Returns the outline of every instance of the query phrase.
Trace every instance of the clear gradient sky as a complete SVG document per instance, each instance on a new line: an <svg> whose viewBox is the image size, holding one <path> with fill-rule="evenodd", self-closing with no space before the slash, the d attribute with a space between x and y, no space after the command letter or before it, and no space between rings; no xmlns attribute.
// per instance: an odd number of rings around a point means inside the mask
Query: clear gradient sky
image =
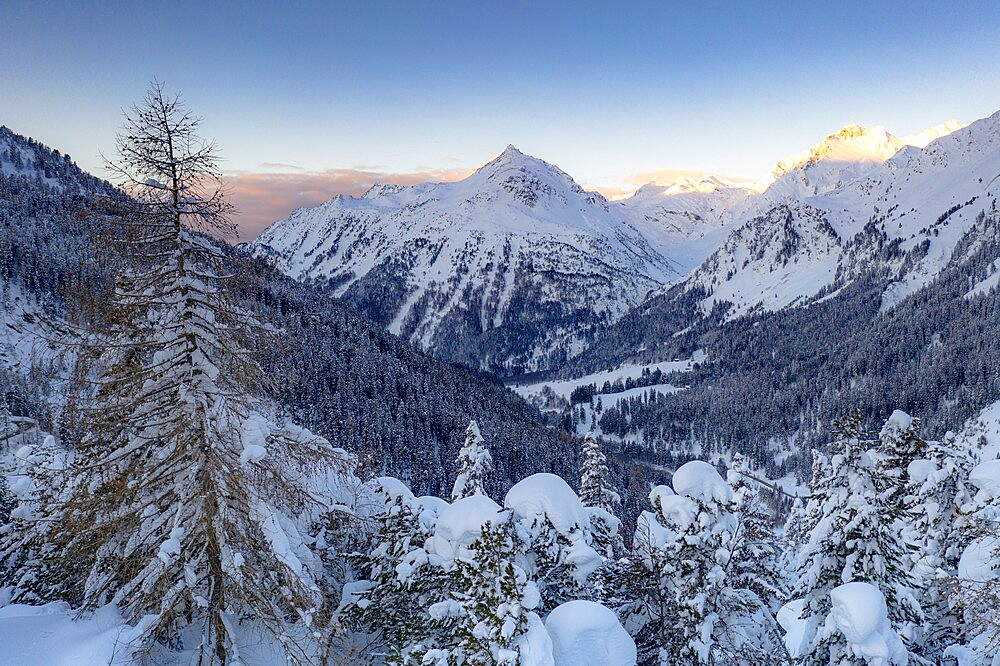
<svg viewBox="0 0 1000 666"><path fill-rule="evenodd" d="M298 205L312 205L338 192L361 192L375 179L402 182L457 178L513 144L566 170L585 186L611 192L637 186L642 174L675 169L757 178L767 172L777 160L805 148L848 123L881 124L902 135L954 118L966 123L1000 110L1000 4L994 0L939 2L570 2L284 2L58 2L3 0L0 4L0 123L70 154L82 167L102 175L100 151L111 151L122 108L140 98L153 76L180 93L205 120L205 134L218 139L245 219L246 236Z"/></svg>

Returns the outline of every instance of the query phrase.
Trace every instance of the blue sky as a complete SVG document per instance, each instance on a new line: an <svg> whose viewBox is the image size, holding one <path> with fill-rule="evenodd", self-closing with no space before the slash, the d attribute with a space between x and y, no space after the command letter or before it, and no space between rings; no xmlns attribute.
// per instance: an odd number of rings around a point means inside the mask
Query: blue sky
<svg viewBox="0 0 1000 666"><path fill-rule="evenodd" d="M182 95L205 120L205 133L218 139L230 172L282 174L282 187L297 187L292 174L305 174L314 199L331 195L341 181L315 177L332 170L359 188L366 178L456 177L513 144L566 170L587 187L627 186L639 174L668 168L753 177L763 176L778 159L805 148L847 123L882 124L903 135L954 117L966 123L1000 109L1000 6L996 2L684 3L429 2L271 3L26 2L5 0L0 25L0 122L71 154L84 167L100 173L100 150L111 151L122 108L140 97L154 75Z"/></svg>

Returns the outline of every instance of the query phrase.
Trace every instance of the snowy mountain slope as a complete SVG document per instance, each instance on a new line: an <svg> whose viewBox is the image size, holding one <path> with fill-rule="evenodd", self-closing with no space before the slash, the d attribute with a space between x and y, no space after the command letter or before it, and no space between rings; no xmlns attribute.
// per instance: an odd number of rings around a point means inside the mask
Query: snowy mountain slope
<svg viewBox="0 0 1000 666"><path fill-rule="evenodd" d="M632 218L634 224L650 241L659 252L674 259L689 270L696 268L723 244L736 227L758 217L768 215L774 207L799 203L811 197L837 190L860 178L866 177L903 149L918 149L937 139L963 127L956 120L905 137L896 137L882 127L847 126L804 151L778 162L774 170L760 181L736 181L715 176L704 176L698 180L682 176L670 186L651 183L642 187L631 197L618 203Z"/></svg>
<svg viewBox="0 0 1000 666"><path fill-rule="evenodd" d="M974 226L977 215L992 207L1000 191L1000 113L946 134L956 124L950 123L909 138L914 143L941 134L921 149L878 129L867 132L853 126L813 147L808 156L779 166L777 178L746 210L761 211L735 228L721 246L687 278L686 286L710 292L700 305L707 314L716 303L730 303L728 317L806 303L825 289L831 290L878 265L894 277L883 299L887 308L937 275L950 258L957 241Z"/></svg>
<svg viewBox="0 0 1000 666"><path fill-rule="evenodd" d="M682 176L669 186L652 183L645 185L629 198L617 203L634 224L660 253L677 261L688 271L699 265L725 238L731 227L750 206L759 193L757 183L735 181L715 176L704 176L698 180Z"/></svg>
<svg viewBox="0 0 1000 666"><path fill-rule="evenodd" d="M377 185L361 198L339 196L316 208L300 210L267 228L250 247L255 254L273 259L279 269L296 278L331 284L335 293L399 335L440 356L503 372L531 371L547 367L579 350L597 326L610 324L654 288L680 276L679 267L658 253L620 210L595 193L585 192L564 171L511 147L463 181L407 187Z"/></svg>
<svg viewBox="0 0 1000 666"><path fill-rule="evenodd" d="M632 451L660 465L669 453L753 448L758 465L782 465L818 439L833 418L856 406L879 418L900 407L921 415L939 435L1000 396L996 337L1000 234L1000 117L999 113L961 128L948 125L930 131L902 147L882 163L873 158L861 177L814 196L782 198L769 189L749 197L748 218L735 223L717 249L684 280L666 287L607 329L586 351L532 389L542 397L555 395L557 386L575 386L581 377L662 363L703 349L709 361L685 376L665 376L661 383L688 386L684 391L652 397L648 392L605 410L595 424L603 433L642 444L645 452ZM833 149L781 176L803 182L796 169L813 170ZM564 407L564 419L576 424L580 409ZM825 172L839 181L842 169Z"/></svg>

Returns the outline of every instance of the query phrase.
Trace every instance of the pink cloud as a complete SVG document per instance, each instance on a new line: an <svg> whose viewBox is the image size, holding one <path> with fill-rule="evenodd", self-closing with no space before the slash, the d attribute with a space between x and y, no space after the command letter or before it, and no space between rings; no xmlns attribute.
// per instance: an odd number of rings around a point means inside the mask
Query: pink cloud
<svg viewBox="0 0 1000 666"><path fill-rule="evenodd" d="M237 209L234 218L238 226L238 239L242 241L253 240L268 224L286 217L297 208L315 206L339 194L359 196L365 192L376 182L411 185L427 182L440 182L460 180L472 172L468 169L453 168L449 169L430 169L407 173L394 173L362 169L329 169L321 172L233 171L224 174L231 200ZM291 166L271 164L270 168Z"/></svg>

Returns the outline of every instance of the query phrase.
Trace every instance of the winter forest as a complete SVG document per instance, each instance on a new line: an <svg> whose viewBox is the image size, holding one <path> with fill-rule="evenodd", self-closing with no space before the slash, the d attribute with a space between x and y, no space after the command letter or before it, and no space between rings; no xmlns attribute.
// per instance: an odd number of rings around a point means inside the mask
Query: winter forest
<svg viewBox="0 0 1000 666"><path fill-rule="evenodd" d="M70 156L2 126L0 137L0 665L60 664L250 666L350 664L444 666L757 666L1000 666L1000 112L967 125L953 122L900 138L883 129L848 125L754 183L682 176L670 187L651 183L619 201L585 189L561 169L512 147L461 179L408 185L377 184L360 197L343 194L275 221L253 240L236 242L240 222L223 169L224 150L205 134L205 120L170 88L156 81L122 116L115 146L106 146L106 180L81 170Z"/></svg>

